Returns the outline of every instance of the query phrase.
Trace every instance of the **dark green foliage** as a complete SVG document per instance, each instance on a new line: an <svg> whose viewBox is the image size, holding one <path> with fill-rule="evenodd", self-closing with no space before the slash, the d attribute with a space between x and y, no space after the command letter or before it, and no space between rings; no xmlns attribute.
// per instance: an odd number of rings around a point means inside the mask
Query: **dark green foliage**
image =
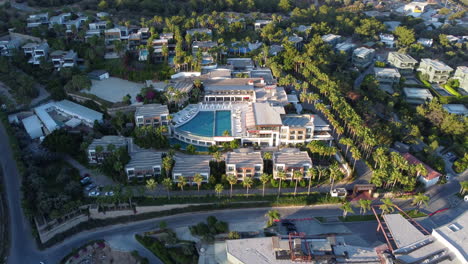
<svg viewBox="0 0 468 264"><path fill-rule="evenodd" d="M176 247L166 247L162 242L155 238L147 236L136 235L135 238L139 242L149 250L156 256L165 264L177 264L198 263L198 255L195 246L193 242L188 243L188 242L179 243Z"/></svg>
<svg viewBox="0 0 468 264"><path fill-rule="evenodd" d="M125 165L130 161L130 157L126 148L122 147L115 151L105 158L101 165L101 169L106 175L110 176L114 180L123 183L125 183L127 179L124 170Z"/></svg>
<svg viewBox="0 0 468 264"><path fill-rule="evenodd" d="M134 128L133 137L137 145L144 148L154 148L158 149L162 148L166 148L169 146L169 142L165 134L168 129L164 126L160 126L156 127L150 126L143 126Z"/></svg>
<svg viewBox="0 0 468 264"><path fill-rule="evenodd" d="M207 223L201 222L196 225L188 227L192 235L198 236L202 237L202 239L208 242L210 242L214 241L214 237L216 234L225 233L229 231L229 228L227 223L222 221L218 221L216 217L212 216L208 216L210 217L207 217Z"/></svg>

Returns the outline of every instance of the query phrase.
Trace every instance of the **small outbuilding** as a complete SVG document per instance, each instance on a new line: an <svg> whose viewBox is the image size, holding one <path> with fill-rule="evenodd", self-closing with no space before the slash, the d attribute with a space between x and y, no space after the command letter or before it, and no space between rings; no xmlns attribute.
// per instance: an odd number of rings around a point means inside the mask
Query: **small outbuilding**
<svg viewBox="0 0 468 264"><path fill-rule="evenodd" d="M32 116L26 118L22 120L23 125L26 131L32 139L40 138L40 137L44 136L42 129L42 125L39 119L36 115L32 115Z"/></svg>
<svg viewBox="0 0 468 264"><path fill-rule="evenodd" d="M101 80L108 79L110 77L108 72L104 70L95 70L89 73L88 72L88 77L93 80Z"/></svg>

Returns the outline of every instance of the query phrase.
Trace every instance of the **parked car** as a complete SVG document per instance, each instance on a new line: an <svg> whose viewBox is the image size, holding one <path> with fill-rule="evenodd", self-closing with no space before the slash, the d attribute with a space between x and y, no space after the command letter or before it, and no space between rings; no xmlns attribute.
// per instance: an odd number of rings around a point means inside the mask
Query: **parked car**
<svg viewBox="0 0 468 264"><path fill-rule="evenodd" d="M88 177L90 177L90 174L88 173L86 173L80 176L81 179Z"/></svg>
<svg viewBox="0 0 468 264"><path fill-rule="evenodd" d="M88 186L86 186L85 190L88 191L89 191L97 187L94 183L89 184Z"/></svg>
<svg viewBox="0 0 468 264"><path fill-rule="evenodd" d="M91 179L90 177L86 177L82 179L81 178L80 182L82 185L86 185L91 183Z"/></svg>
<svg viewBox="0 0 468 264"><path fill-rule="evenodd" d="M100 195L100 192L96 191L92 191L88 193L88 196L91 197L96 197Z"/></svg>
<svg viewBox="0 0 468 264"><path fill-rule="evenodd" d="M114 194L114 192L112 191L108 191L110 192L105 192L105 196L113 196Z"/></svg>

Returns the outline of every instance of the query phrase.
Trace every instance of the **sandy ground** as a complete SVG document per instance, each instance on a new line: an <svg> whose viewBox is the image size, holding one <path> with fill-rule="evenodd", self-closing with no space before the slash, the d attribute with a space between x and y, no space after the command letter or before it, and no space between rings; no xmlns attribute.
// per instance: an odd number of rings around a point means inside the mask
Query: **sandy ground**
<svg viewBox="0 0 468 264"><path fill-rule="evenodd" d="M136 96L144 86L144 84L140 83L131 82L126 80L114 77L109 77L111 78L99 81L95 80L92 80L92 86L90 90L82 90L82 92L89 93L93 94L105 100L112 102L121 102L123 97L128 94L131 96L132 103L136 103Z"/></svg>

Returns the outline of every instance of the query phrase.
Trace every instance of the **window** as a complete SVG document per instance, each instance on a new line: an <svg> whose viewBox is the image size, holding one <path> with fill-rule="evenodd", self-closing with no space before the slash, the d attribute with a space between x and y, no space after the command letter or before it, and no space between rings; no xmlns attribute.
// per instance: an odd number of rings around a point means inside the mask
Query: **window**
<svg viewBox="0 0 468 264"><path fill-rule="evenodd" d="M151 122L151 120L150 119L146 119L145 122L146 124L150 124Z"/></svg>
<svg viewBox="0 0 468 264"><path fill-rule="evenodd" d="M303 138L303 136L298 136L297 138L298 140L302 140Z"/></svg>
<svg viewBox="0 0 468 264"><path fill-rule="evenodd" d="M295 137L294 136L290 136L290 140L294 140Z"/></svg>
<svg viewBox="0 0 468 264"><path fill-rule="evenodd" d="M234 171L234 166L228 166L228 171Z"/></svg>
<svg viewBox="0 0 468 264"><path fill-rule="evenodd" d="M255 166L255 171L260 171L261 170L261 166Z"/></svg>
<svg viewBox="0 0 468 264"><path fill-rule="evenodd" d="M134 170L133 169L131 170L127 170L127 174L130 176L134 176Z"/></svg>

